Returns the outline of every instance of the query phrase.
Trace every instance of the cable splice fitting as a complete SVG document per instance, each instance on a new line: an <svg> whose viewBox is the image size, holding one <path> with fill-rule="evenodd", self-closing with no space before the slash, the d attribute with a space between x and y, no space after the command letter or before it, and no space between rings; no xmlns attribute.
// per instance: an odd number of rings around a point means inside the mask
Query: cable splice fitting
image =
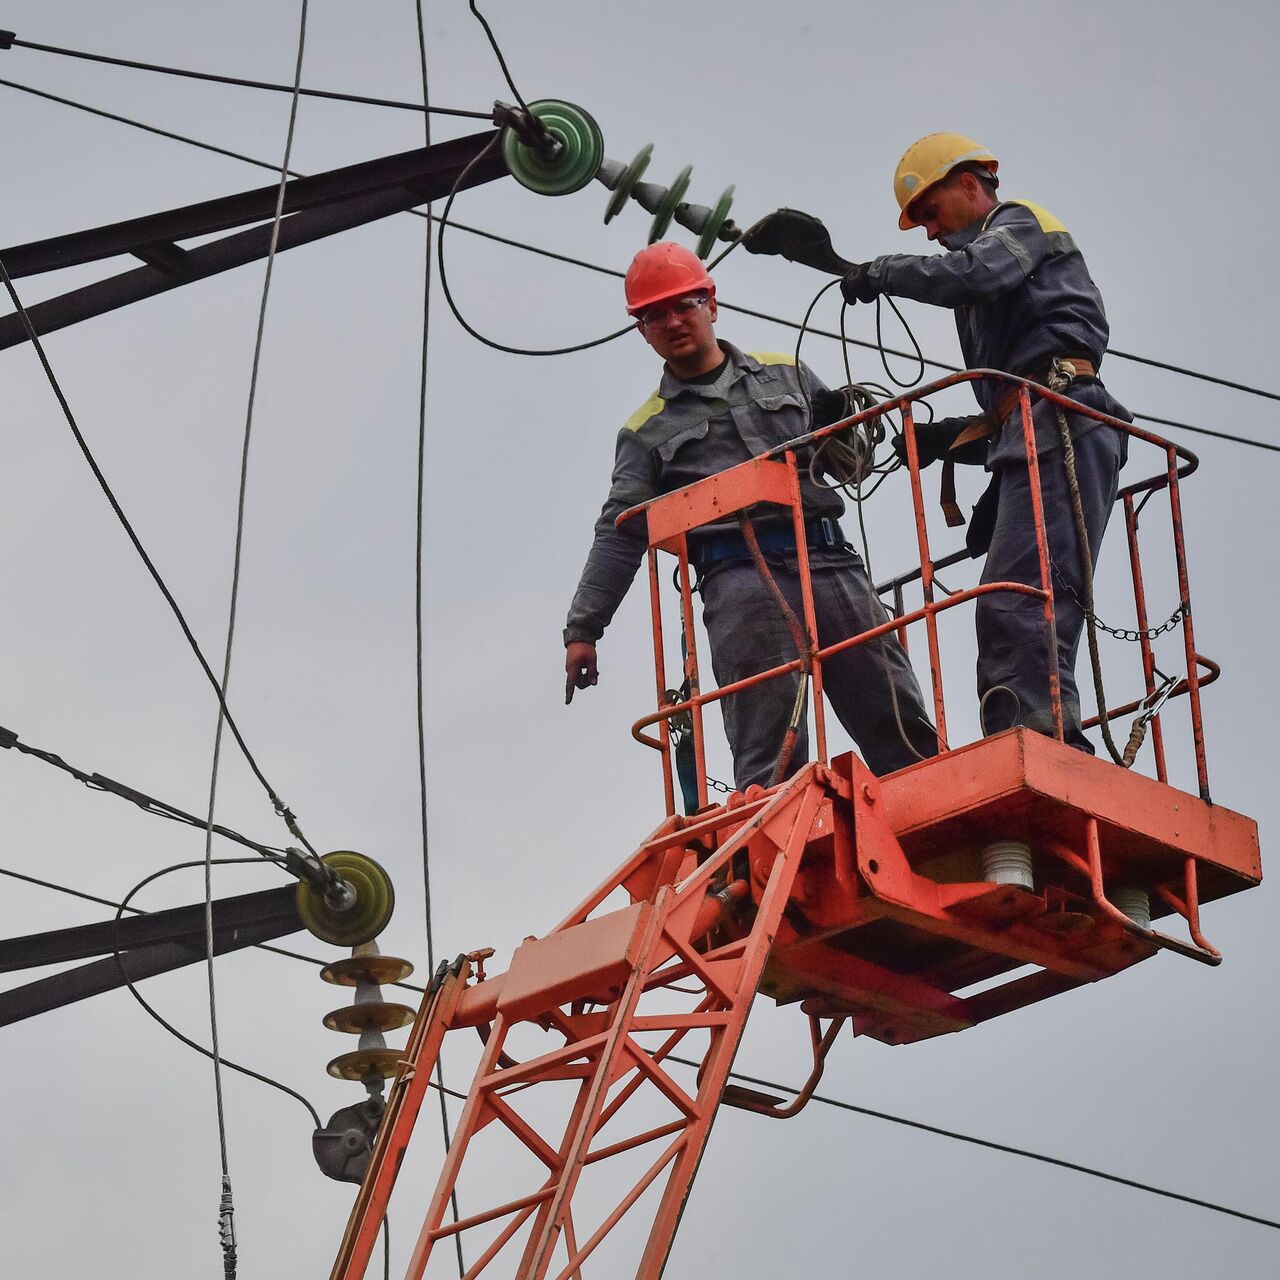
<svg viewBox="0 0 1280 1280"><path fill-rule="evenodd" d="M11 49L16 38L16 32L7 30L0 30L0 50L6 50Z"/></svg>
<svg viewBox="0 0 1280 1280"><path fill-rule="evenodd" d="M224 1275L227 1280L235 1280L237 1269L237 1249L234 1222L234 1208L230 1178L223 1174L219 1216L219 1236L223 1255Z"/></svg>

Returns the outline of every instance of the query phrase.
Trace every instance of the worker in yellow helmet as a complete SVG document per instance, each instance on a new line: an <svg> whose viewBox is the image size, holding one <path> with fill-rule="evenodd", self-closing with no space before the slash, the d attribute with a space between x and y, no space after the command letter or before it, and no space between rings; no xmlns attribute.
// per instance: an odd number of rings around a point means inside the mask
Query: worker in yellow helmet
<svg viewBox="0 0 1280 1280"><path fill-rule="evenodd" d="M703 263L683 245L657 242L637 254L625 279L626 306L643 340L662 361L662 377L654 394L631 416L617 436L611 483L564 629L567 702L598 679L596 646L631 584L648 546L643 518L615 524L624 510L759 456L810 429L812 406L824 422L843 416L844 398L827 390L813 372L786 353L747 353L716 336L716 288ZM688 538L716 680L723 687L793 657L796 646L735 518L691 530ZM897 638L888 636L828 658L823 665L824 692L870 768L883 775L937 752L937 739L909 660ZM797 451L819 644L826 645L881 625L888 619L861 560L847 543L838 521L845 507L834 489L813 479L813 468L828 465L808 447ZM743 690L721 702L737 786L770 785L795 772L808 758L804 721L790 743L788 729L795 705L795 684L785 677ZM794 530L785 510L766 507L753 516L757 540L780 590L798 614L802 609Z"/></svg>
<svg viewBox="0 0 1280 1280"><path fill-rule="evenodd" d="M893 179L901 230L920 228L946 251L926 256L894 254L855 264L836 255L823 224L798 211L780 210L748 232L743 245L753 252L774 253L842 276L842 291L848 303L869 303L884 294L953 309L966 367L997 369L1047 385L1051 376L1068 379L1064 395L1126 422L1133 416L1110 395L1097 376L1110 334L1103 303L1074 239L1060 221L1038 204L997 198L999 161L985 146L960 134L936 133L917 140L903 155ZM1028 473L1016 387L986 379L973 385L982 415L916 426L922 466L946 457L984 463L993 479L972 513L967 540L972 555L988 554L982 581L1016 581L1039 587L1040 575ZM1044 620L1040 601L1028 596L992 592L977 599L978 685L986 733L1021 724L1052 734L1049 691L1044 669ZM1033 414L1049 547L1053 559L1058 655L1066 740L1085 751L1094 750L1082 732L1074 667L1085 618L1082 556L1054 405L1040 401ZM1090 557L1095 559L1116 495L1128 439L1123 433L1081 414L1067 414ZM898 439L894 447L905 459L905 441Z"/></svg>

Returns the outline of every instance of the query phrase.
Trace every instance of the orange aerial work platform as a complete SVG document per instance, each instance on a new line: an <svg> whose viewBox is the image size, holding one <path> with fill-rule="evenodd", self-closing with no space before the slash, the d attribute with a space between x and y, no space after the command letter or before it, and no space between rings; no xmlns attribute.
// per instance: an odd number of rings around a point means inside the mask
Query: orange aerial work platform
<svg viewBox="0 0 1280 1280"><path fill-rule="evenodd" d="M660 1277L716 1111L722 1102L781 1119L806 1104L841 1028L896 1045L954 1032L1127 968L1163 949L1212 965L1221 958L1201 929L1201 906L1261 880L1256 824L1210 801L1199 692L1218 672L1195 648L1179 488L1197 460L1182 448L1009 375L976 370L946 379L624 514L647 519L658 708L632 731L661 755L667 816L632 855L552 930L519 946L506 973L485 977L478 952L440 969L418 1015L332 1275L347 1280L363 1275L446 1031L476 1027L485 1044L406 1275L423 1277L438 1246L465 1232L470 1276L576 1279L623 1217L646 1224L638 1257L600 1274ZM1133 585L1143 694L1108 716L1135 714L1134 752L1150 726L1154 779L1063 744L1053 606L1031 407L1035 397L1093 416L1157 450L1161 469L1120 492ZM944 387L985 376L1018 386L1041 564L1040 584L995 582L937 597L916 450L913 405ZM882 626L818 649L794 448L894 410L902 415L920 555L919 569L894 584L898 615ZM732 686L700 689L687 534L741 512L750 544L749 512L763 502L790 510L804 605L797 658ZM937 615L989 592L1021 592L1043 604L1046 675L1057 736L1015 729L952 749L948 746ZM841 649L919 625L925 630L941 754L879 779L852 752L828 759L821 691L823 660ZM798 677L812 685L816 758L784 782L708 803L703 716L705 706L760 680ZM735 1052L758 992L807 1014L814 1070L791 1103L728 1083ZM1157 670L1138 541L1139 516L1155 494L1167 495L1185 670L1171 679ZM658 556L676 555L688 696L667 690ZM1162 713L1170 697L1186 696L1196 771L1196 795L1168 785ZM688 816L676 813L672 723L692 736L698 805ZM468 1185L465 1217L446 1220L461 1168L487 1148L508 1188ZM903 612L901 583L919 579L923 606Z"/></svg>

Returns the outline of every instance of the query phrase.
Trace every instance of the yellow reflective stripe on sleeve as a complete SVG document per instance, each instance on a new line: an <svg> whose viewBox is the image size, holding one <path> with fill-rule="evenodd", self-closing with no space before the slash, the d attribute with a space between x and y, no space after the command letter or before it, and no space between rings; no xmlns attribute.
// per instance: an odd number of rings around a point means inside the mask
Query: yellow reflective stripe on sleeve
<svg viewBox="0 0 1280 1280"><path fill-rule="evenodd" d="M776 352L747 352L748 356L763 365L789 365L794 366L796 362L794 353Z"/></svg>
<svg viewBox="0 0 1280 1280"><path fill-rule="evenodd" d="M1040 205L1024 200L1012 200L1005 203L1019 205L1029 210L1035 217L1042 231L1046 233L1064 232L1068 231L1064 224L1051 213Z"/></svg>
<svg viewBox="0 0 1280 1280"><path fill-rule="evenodd" d="M665 406L665 401L657 391L626 421L625 428L634 431L638 430L653 417L662 412Z"/></svg>

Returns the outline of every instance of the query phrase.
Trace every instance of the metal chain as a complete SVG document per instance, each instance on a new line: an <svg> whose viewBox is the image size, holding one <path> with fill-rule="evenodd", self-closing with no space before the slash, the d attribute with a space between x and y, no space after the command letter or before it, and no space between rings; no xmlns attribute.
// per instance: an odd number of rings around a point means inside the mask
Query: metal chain
<svg viewBox="0 0 1280 1280"><path fill-rule="evenodd" d="M1094 613L1088 610L1056 564L1051 558L1051 566L1058 583L1071 597L1084 614L1091 619L1098 629L1120 640L1128 642L1138 642L1144 639L1152 640L1174 628L1187 612L1187 605L1185 601L1179 603L1170 616L1161 624L1140 630L1113 627L1107 624Z"/></svg>

